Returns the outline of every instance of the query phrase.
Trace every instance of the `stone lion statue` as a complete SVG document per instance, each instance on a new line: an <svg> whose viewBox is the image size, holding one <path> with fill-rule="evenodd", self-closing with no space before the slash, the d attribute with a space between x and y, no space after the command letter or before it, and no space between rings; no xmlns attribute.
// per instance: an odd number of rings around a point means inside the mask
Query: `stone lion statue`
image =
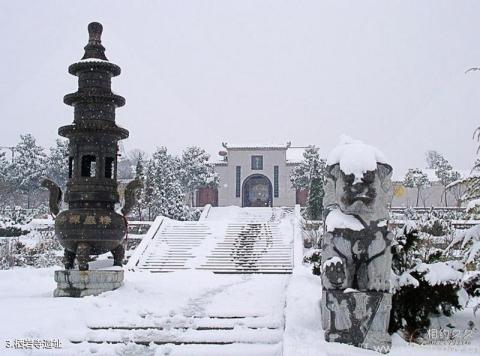
<svg viewBox="0 0 480 356"><path fill-rule="evenodd" d="M387 332L389 312L391 305L390 285L391 259L390 249L394 234L388 231L388 210L392 197L391 167L381 152L373 147L348 138L343 138L342 143L330 153L327 159L327 171L324 202L325 210L324 216L325 230L322 240L322 271L321 275L323 287L322 308L322 320L327 341L343 342L372 349L379 345L390 348L390 338Z"/></svg>

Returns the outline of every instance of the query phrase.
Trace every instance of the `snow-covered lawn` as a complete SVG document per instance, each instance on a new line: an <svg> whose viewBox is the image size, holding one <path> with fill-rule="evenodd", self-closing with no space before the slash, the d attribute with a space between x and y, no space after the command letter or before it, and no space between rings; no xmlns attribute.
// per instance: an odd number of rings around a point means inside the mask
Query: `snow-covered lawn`
<svg viewBox="0 0 480 356"><path fill-rule="evenodd" d="M159 274L126 271L125 284L121 289L94 297L76 298L52 298L54 287L53 274L54 268L35 269L17 268L0 272L0 333L2 341L0 354L27 355L195 355L279 355L292 356L313 355L379 355L374 352L339 344L325 343L321 329L319 301L321 290L319 278L313 275L304 267L298 267L292 275L217 275L204 271L190 271ZM258 339L263 344L199 345L152 345L148 347L127 342L130 338L139 336L143 331L124 330L118 334L106 329L92 330L87 327L127 326L148 327L154 326L160 330L148 332L149 337L163 338L167 329L169 337L185 333L177 327L192 328L185 334L191 341L202 337L206 340L233 339L239 342ZM477 330L469 345L453 346L444 345L420 346L406 343L398 335L394 335L391 355L476 355L480 355L480 338ZM26 350L5 349L6 340L37 339L61 339L62 349ZM455 315L454 320L436 320L432 328L451 322L457 329L466 329L469 320L475 320L476 326L480 325L480 317L475 318L470 308ZM89 340L122 337L125 343L112 345L82 343L72 344L68 340ZM225 326L234 328L220 332L208 330L208 326ZM237 322L233 317L247 317Z"/></svg>

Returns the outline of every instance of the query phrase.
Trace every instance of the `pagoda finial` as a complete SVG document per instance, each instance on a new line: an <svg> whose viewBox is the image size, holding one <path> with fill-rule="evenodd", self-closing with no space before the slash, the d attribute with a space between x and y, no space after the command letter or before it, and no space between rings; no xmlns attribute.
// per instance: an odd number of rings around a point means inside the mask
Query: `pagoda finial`
<svg viewBox="0 0 480 356"><path fill-rule="evenodd" d="M90 58L94 58L104 60L108 60L104 53L105 49L101 43L101 38L103 27L99 22L93 22L88 25L89 39L88 44L84 47L85 53L81 60Z"/></svg>
<svg viewBox="0 0 480 356"><path fill-rule="evenodd" d="M103 31L103 27L100 23L96 22L93 22L88 25L89 39L89 43L92 44L100 44L101 42L101 36Z"/></svg>

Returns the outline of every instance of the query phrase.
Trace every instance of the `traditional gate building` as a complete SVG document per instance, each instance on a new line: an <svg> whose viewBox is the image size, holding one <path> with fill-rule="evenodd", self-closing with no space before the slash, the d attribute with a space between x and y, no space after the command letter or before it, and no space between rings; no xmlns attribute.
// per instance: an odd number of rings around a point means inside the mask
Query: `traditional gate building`
<svg viewBox="0 0 480 356"><path fill-rule="evenodd" d="M224 150L220 151L220 161L214 162L215 171L219 177L219 184L218 189L204 188L197 191L197 206L203 206L208 203L214 206L268 207L293 206L297 203L304 205L306 198L306 191L296 191L292 186L290 179L291 172L302 159L302 155L305 149L304 147L292 147L289 142L285 144L255 145L243 145L222 143Z"/></svg>
<svg viewBox="0 0 480 356"><path fill-rule="evenodd" d="M306 147L292 147L289 141L286 144L273 144L247 145L222 143L223 150L219 152L220 159L212 162L219 179L219 185L217 189L205 188L199 189L196 193L196 206L203 207L206 203L215 206L238 206L242 207L269 206L275 207L300 205L304 206L307 199L308 191L293 189L290 180L291 173L302 160ZM448 190L446 195L447 203L445 205L445 187L439 183L434 170L430 169L421 169L427 174L431 185L420 192L418 207L458 207L462 205L461 198L466 189L465 184L460 184ZM417 188L406 188L403 183L406 172L400 172L394 168L393 173L394 196L391 207L416 207ZM469 177L470 171L458 171L463 178Z"/></svg>

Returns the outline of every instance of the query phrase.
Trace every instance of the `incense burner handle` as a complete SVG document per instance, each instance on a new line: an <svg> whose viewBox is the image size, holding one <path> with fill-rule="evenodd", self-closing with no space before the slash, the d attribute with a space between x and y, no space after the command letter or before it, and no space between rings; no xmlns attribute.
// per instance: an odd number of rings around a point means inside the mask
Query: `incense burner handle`
<svg viewBox="0 0 480 356"><path fill-rule="evenodd" d="M46 178L42 181L41 186L47 188L49 191L49 205L50 211L54 217L57 216L60 210L60 205L62 197L62 191L58 185L56 183L49 179Z"/></svg>
<svg viewBox="0 0 480 356"><path fill-rule="evenodd" d="M141 180L137 178L133 180L128 183L125 189L125 202L123 207L121 211L124 216L127 216L131 211L136 202L137 202L136 195L137 190L143 187L143 184Z"/></svg>

